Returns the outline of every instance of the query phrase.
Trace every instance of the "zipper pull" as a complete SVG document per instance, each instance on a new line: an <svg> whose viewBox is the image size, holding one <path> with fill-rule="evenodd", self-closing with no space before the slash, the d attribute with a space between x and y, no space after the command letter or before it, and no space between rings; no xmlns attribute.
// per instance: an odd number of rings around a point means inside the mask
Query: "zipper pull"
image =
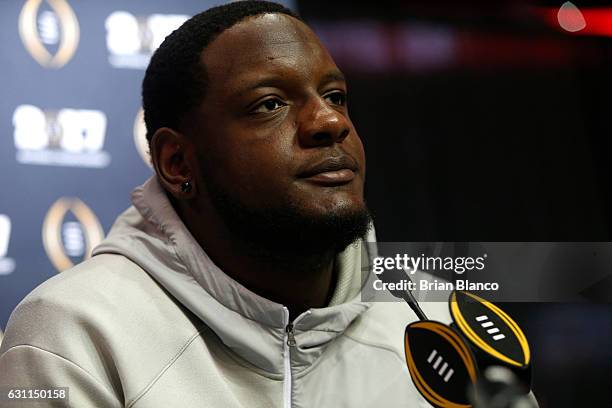
<svg viewBox="0 0 612 408"><path fill-rule="evenodd" d="M295 340L293 328L293 324L291 323L290 323L286 326L287 340L287 344L289 347L293 347L296 346L296 342Z"/></svg>

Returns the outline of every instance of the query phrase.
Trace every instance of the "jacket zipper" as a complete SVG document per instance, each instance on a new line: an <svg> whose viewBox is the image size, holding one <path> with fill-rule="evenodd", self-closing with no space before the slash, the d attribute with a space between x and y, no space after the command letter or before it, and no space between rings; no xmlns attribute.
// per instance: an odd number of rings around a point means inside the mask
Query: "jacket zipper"
<svg viewBox="0 0 612 408"><path fill-rule="evenodd" d="M287 344L289 347L293 347L297 344L296 343L293 330L293 324L289 323L286 328L287 340Z"/></svg>
<svg viewBox="0 0 612 408"><path fill-rule="evenodd" d="M293 323L289 321L290 317L288 309L283 306L284 310L285 320L284 318L285 329L283 345L284 363L283 401L283 408L291 408L292 390L291 358L290 352L291 348L297 345L294 335L294 325L303 317L310 314L311 310L308 310L297 317L296 318Z"/></svg>
<svg viewBox="0 0 612 408"><path fill-rule="evenodd" d="M291 408L291 391L292 385L290 355L290 347L295 346L295 340L293 330L293 324L289 322L289 310L284 306L285 324L284 345L283 349L284 357L284 372L283 395L283 408Z"/></svg>

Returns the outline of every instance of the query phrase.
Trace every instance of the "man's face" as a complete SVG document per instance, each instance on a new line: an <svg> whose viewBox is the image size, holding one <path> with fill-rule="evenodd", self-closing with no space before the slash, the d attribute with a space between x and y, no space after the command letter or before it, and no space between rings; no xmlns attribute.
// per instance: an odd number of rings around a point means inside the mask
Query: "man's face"
<svg viewBox="0 0 612 408"><path fill-rule="evenodd" d="M203 52L208 78L206 96L192 117L192 125L188 130L196 144L198 165L202 174L196 176L196 182L204 187L205 193L222 214L227 212L227 206L238 207L252 215L271 213L266 222L280 222L288 214L288 219L302 218L295 226L356 216L362 224L367 211L363 197L365 162L363 146L349 118L346 103L346 84L341 73L326 50L309 28L298 20L282 14L264 14L246 19L223 32Z"/></svg>

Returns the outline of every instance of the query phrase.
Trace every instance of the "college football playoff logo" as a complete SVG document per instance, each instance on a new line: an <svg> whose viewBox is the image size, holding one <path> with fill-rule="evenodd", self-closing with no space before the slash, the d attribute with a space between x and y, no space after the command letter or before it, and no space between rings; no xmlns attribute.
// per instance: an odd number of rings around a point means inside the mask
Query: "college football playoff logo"
<svg viewBox="0 0 612 408"><path fill-rule="evenodd" d="M54 267L60 272L70 268L81 261L89 258L94 247L100 243L104 235L103 230L97 218L91 209L78 198L69 198L63 197L56 201L48 211L43 224L42 237L45 250Z"/></svg>
<svg viewBox="0 0 612 408"><path fill-rule="evenodd" d="M100 168L106 167L110 164L111 158L110 154L103 150L106 134L107 118L104 112L97 110L64 108L60 109L49 109L27 104L17 106L13 114L14 136L17 162L24 164Z"/></svg>
<svg viewBox="0 0 612 408"><path fill-rule="evenodd" d="M105 19L105 25L107 32L106 41L108 52L108 58L110 65L116 68L139 69L145 69L153 53L168 35L176 29L188 19L189 15L170 14L135 15L125 11L114 11Z"/></svg>
<svg viewBox="0 0 612 408"><path fill-rule="evenodd" d="M73 57L79 42L79 26L78 21L72 9L66 0L27 0L22 9L19 19L19 32L25 47L34 59L42 66L48 68L61 68ZM53 55L50 49L57 49ZM45 2L49 7L42 7Z"/></svg>

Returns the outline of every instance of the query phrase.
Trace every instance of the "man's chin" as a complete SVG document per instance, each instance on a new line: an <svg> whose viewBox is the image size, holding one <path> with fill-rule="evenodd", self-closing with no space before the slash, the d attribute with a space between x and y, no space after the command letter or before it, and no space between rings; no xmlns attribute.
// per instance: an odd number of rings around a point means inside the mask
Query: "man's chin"
<svg viewBox="0 0 612 408"><path fill-rule="evenodd" d="M307 200L292 198L279 205L253 206L233 197L223 188L217 188L214 184L209 186L214 206L233 236L245 245L258 253L278 254L287 256L312 255L341 251L367 233L371 224L371 216L360 194L334 194L316 198L309 194Z"/></svg>
<svg viewBox="0 0 612 408"><path fill-rule="evenodd" d="M243 213L239 215L234 213L232 218L228 213L226 220L235 236L240 237L241 241L257 250L295 256L309 256L331 252L336 253L341 252L349 245L365 235L371 226L371 217L367 208L364 204L360 206L340 207L327 211L313 210L291 207L279 209L247 210L247 214Z"/></svg>
<svg viewBox="0 0 612 408"><path fill-rule="evenodd" d="M302 221L302 226L294 230L296 234L299 234L304 246L314 252L318 250L323 251L326 249L331 249L337 252L344 250L347 246L365 235L371 226L371 216L365 205L357 208L343 208L321 214L312 214L306 217Z"/></svg>

